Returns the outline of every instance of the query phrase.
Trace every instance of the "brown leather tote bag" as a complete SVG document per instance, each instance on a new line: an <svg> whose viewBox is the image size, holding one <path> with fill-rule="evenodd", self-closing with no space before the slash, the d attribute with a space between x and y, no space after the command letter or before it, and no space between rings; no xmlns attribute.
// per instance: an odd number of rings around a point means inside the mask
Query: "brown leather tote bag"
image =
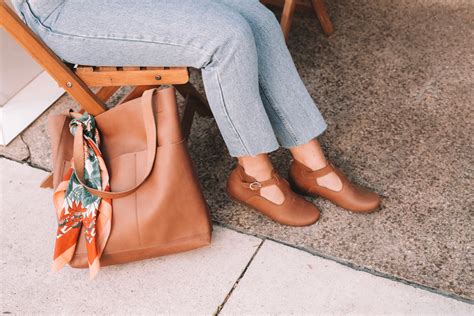
<svg viewBox="0 0 474 316"><path fill-rule="evenodd" d="M101 150L109 172L111 192L98 191L88 187L90 193L106 198L112 198L113 215L110 235L100 259L101 266L123 263L190 250L210 244L212 228L206 203L188 153L181 131L176 102L175 90L172 88L147 90L142 97L119 105L95 117L96 123L101 135ZM54 170L53 187L56 189L70 165L71 158L74 157L78 179L83 179L84 158L82 148L82 133L76 132L76 138L69 133L70 115L53 115L49 117L48 126L51 138ZM76 249L70 265L77 268L88 268L85 242L81 232Z"/></svg>

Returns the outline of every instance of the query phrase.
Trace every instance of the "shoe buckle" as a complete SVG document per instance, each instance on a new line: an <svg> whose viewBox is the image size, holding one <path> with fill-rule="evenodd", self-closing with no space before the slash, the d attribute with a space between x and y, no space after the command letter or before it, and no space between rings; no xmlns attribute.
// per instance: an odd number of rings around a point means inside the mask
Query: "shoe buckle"
<svg viewBox="0 0 474 316"><path fill-rule="evenodd" d="M255 191L260 189L262 186L262 184L260 182L256 181L251 183L250 182L249 187L250 189Z"/></svg>

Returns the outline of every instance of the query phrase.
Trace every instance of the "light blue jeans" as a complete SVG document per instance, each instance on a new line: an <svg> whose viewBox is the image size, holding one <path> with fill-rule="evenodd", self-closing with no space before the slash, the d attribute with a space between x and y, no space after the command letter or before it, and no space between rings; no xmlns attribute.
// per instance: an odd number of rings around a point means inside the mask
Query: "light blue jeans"
<svg viewBox="0 0 474 316"><path fill-rule="evenodd" d="M16 7L26 22L61 59L74 64L110 66L186 66L201 69L206 93L211 109L231 156L237 157L272 152L280 146L289 148L306 143L326 130L326 124L299 76L285 42L278 22L272 12L255 0L117 0L113 1L85 0L66 1L62 0L14 0Z"/></svg>

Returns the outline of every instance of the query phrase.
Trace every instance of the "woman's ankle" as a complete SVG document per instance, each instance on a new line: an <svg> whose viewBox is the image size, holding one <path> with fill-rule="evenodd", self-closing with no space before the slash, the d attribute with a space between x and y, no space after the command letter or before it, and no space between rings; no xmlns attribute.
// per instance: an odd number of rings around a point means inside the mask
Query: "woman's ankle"
<svg viewBox="0 0 474 316"><path fill-rule="evenodd" d="M243 168L246 174L253 177L258 181L264 181L270 178L272 174L273 166L270 159L267 154L261 154L256 156L249 156L239 157L238 160L239 163Z"/></svg>
<svg viewBox="0 0 474 316"><path fill-rule="evenodd" d="M305 144L291 148L290 151L294 159L312 170L318 170L324 168L328 163L323 152L321 147L319 143L315 138L309 142ZM317 179L318 186L319 185L335 191L338 191L342 189L342 183L338 176L334 173L330 173L326 175Z"/></svg>
<svg viewBox="0 0 474 316"><path fill-rule="evenodd" d="M255 156L247 156L238 158L239 164L243 167L246 174L254 178L258 181L264 181L270 179L272 176L273 166L270 159L267 154L262 154ZM260 189L260 195L270 201L276 204L280 205L284 202L285 198L282 191L275 185L271 185Z"/></svg>
<svg viewBox="0 0 474 316"><path fill-rule="evenodd" d="M290 151L294 159L299 162L311 169L316 170L324 168L328 163L323 152L321 147L319 143L315 138L308 143L290 148Z"/></svg>

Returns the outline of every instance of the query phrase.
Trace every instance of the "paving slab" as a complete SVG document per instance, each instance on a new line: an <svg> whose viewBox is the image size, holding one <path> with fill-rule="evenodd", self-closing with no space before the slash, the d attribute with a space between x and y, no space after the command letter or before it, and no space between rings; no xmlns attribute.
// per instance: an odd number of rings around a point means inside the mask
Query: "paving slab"
<svg viewBox="0 0 474 316"><path fill-rule="evenodd" d="M274 223L246 208L231 202L225 194L225 181L234 161L229 157L214 120L197 118L192 129L190 150L215 222L240 230L268 237L361 267L441 290L468 299L474 299L474 282L472 242L474 238L474 195L472 191L474 158L472 136L474 132L474 67L472 62L474 2L465 0L433 1L420 0L400 1L378 0L369 1L339 0L326 2L336 32L330 37L325 37L311 12L300 12L295 16L288 44L302 78L327 121L330 128L320 139L330 159L355 181L372 188L384 196L384 207L380 212L367 216L353 215L319 199L312 200L323 210L319 224L304 228L289 228ZM44 126L46 114L76 105L67 97L63 97L29 129L10 148L0 148L0 154L50 169L49 146ZM282 174L286 174L290 158L284 149L271 154L276 167ZM194 73L191 79L202 90L201 79Z"/></svg>
<svg viewBox="0 0 474 316"><path fill-rule="evenodd" d="M38 188L38 183L47 174L40 170L4 159L0 159L1 183L1 268L1 312L19 314L141 314L171 313L203 314L212 315L225 298L261 242L258 238L242 234L220 227L215 227L211 246L184 253L122 265L103 267L94 281L88 281L88 270L76 270L67 267L58 273L50 273L56 223L51 197L51 191Z"/></svg>
<svg viewBox="0 0 474 316"><path fill-rule="evenodd" d="M335 262L315 256L305 252L270 241L265 241L227 301L222 310L220 315L257 315L261 314L274 315L280 314L341 315L472 315L474 311L474 306L469 304L397 282L352 269Z"/></svg>

